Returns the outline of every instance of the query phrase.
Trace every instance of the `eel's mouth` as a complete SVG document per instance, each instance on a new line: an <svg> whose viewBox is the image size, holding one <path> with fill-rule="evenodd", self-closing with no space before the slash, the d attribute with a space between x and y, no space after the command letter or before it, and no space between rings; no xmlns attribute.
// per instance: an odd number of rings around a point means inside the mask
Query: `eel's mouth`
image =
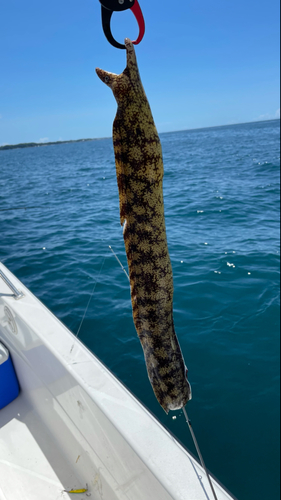
<svg viewBox="0 0 281 500"><path fill-rule="evenodd" d="M105 83L107 83L107 78L106 78L108 74L107 72L99 68L96 68L96 72L99 78Z"/></svg>
<svg viewBox="0 0 281 500"><path fill-rule="evenodd" d="M96 72L101 81L110 87L116 79L118 75L106 71L99 68L96 68Z"/></svg>

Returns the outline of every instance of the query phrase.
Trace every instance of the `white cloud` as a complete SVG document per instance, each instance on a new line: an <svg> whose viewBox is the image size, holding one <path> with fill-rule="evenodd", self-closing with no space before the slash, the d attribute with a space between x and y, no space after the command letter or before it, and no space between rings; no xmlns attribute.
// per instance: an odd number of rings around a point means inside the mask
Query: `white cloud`
<svg viewBox="0 0 281 500"><path fill-rule="evenodd" d="M40 143L44 143L49 141L49 139L50 138L47 137L39 139L38 143L39 142Z"/></svg>
<svg viewBox="0 0 281 500"><path fill-rule="evenodd" d="M268 113L261 115L258 117L258 120L268 120L273 119L273 115L272 115Z"/></svg>
<svg viewBox="0 0 281 500"><path fill-rule="evenodd" d="M258 117L258 120L267 120L280 119L280 108L274 113L276 114L271 114L269 113L263 114Z"/></svg>

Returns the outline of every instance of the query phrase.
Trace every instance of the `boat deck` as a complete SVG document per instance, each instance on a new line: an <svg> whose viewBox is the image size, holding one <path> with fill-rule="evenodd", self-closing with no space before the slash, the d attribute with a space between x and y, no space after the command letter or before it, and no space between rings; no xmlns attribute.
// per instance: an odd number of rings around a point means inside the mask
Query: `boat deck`
<svg viewBox="0 0 281 500"><path fill-rule="evenodd" d="M62 491L65 489L82 488L79 475L75 473L75 464L70 464L65 458L55 440L33 408L22 393L18 398L5 408L1 410L0 419L0 495L1 500L13 499L44 500L70 498L68 494Z"/></svg>

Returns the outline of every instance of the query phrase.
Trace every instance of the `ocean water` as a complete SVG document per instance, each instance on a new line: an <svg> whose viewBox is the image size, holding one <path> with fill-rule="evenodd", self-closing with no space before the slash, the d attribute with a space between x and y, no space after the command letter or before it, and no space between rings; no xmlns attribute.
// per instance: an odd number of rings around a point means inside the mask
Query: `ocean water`
<svg viewBox="0 0 281 500"><path fill-rule="evenodd" d="M239 500L277 500L279 496L279 274L280 121L273 121L161 134L165 166L164 191L167 235L174 276L174 315L176 330L189 371L189 377L193 390L193 400L187 406L207 467ZM92 298L79 334L80 338L185 445L190 451L195 452L182 412L166 415L156 401L148 380L141 347L133 325L128 280L110 250L110 245L125 267L126 260L120 223L113 148L111 138L89 142L23 149L0 151L0 260L76 334L91 294ZM35 207L24 210L5 210L22 206Z"/></svg>

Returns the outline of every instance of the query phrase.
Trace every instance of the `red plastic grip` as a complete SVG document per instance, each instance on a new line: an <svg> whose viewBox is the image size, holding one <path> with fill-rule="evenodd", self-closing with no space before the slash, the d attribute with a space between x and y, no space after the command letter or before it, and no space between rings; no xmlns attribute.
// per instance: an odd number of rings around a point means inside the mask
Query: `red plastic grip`
<svg viewBox="0 0 281 500"><path fill-rule="evenodd" d="M135 0L135 2L131 9L135 16L139 26L139 34L138 38L134 41L132 43L136 45L140 43L143 38L145 31L145 23L142 11L138 2L138 0Z"/></svg>

